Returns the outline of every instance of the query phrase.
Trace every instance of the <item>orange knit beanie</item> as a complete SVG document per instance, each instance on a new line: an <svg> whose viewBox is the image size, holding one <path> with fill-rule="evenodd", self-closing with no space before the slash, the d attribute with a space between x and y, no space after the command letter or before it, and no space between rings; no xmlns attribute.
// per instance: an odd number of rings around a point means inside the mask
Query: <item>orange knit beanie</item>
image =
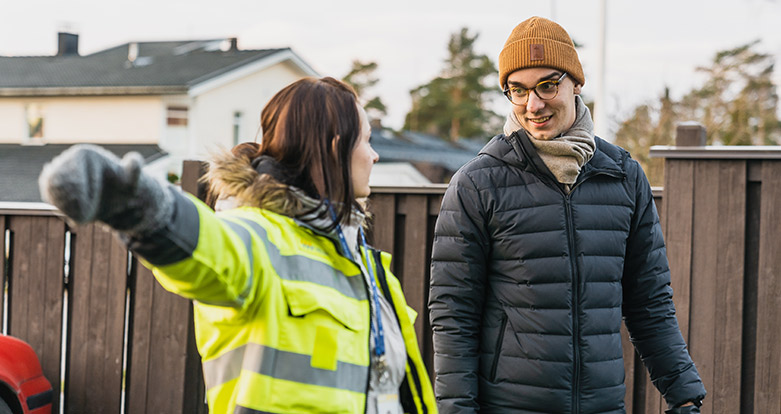
<svg viewBox="0 0 781 414"><path fill-rule="evenodd" d="M578 83L583 85L585 81L582 67L572 40L566 31L558 24L550 20L539 17L533 17L524 21L514 28L499 55L499 68L500 86L504 88L508 76L516 70L534 67L547 67L556 69L566 72Z"/></svg>

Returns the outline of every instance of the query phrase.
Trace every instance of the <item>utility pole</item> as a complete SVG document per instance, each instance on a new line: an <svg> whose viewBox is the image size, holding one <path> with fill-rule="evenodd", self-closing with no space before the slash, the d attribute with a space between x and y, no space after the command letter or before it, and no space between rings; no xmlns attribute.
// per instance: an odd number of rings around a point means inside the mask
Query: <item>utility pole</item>
<svg viewBox="0 0 781 414"><path fill-rule="evenodd" d="M598 48L598 57L596 94L594 104L594 133L604 138L608 136L608 126L606 102L606 39L607 15L607 0L600 0L599 14L597 27L599 31ZM612 141L612 138L605 138L608 139Z"/></svg>
<svg viewBox="0 0 781 414"><path fill-rule="evenodd" d="M553 22L557 21L556 18L556 0L550 0L551 7L550 16L550 20L555 21Z"/></svg>

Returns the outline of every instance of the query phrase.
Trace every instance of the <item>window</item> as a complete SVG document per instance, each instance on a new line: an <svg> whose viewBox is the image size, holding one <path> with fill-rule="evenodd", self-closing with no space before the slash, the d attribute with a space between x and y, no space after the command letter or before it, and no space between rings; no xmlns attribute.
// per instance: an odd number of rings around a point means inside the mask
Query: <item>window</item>
<svg viewBox="0 0 781 414"><path fill-rule="evenodd" d="M172 106L167 107L167 126L181 126L186 127L188 124L188 107Z"/></svg>
<svg viewBox="0 0 781 414"><path fill-rule="evenodd" d="M44 136L44 120L43 109L41 105L33 103L26 106L26 112L28 131L28 139L42 139Z"/></svg>
<svg viewBox="0 0 781 414"><path fill-rule="evenodd" d="M237 111L233 115L233 144L234 146L241 142L241 125L242 113Z"/></svg>

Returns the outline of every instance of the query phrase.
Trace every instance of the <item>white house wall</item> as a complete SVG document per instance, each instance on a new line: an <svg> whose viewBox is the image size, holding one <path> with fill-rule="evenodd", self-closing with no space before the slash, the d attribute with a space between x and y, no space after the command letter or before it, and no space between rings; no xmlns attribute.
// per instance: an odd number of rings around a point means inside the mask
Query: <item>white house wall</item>
<svg viewBox="0 0 781 414"><path fill-rule="evenodd" d="M25 110L25 106L16 100L4 98L0 100L0 143L21 143L23 139L27 137L27 127Z"/></svg>
<svg viewBox="0 0 781 414"><path fill-rule="evenodd" d="M77 97L44 97L4 98L0 99L0 143L29 143L26 119L26 108L32 104L38 105L43 115L43 128L44 134L42 142L64 144L80 142L123 144L157 144L162 135L161 113L166 113L160 97L132 96L106 97L98 96L81 96Z"/></svg>
<svg viewBox="0 0 781 414"><path fill-rule="evenodd" d="M260 116L261 110L273 95L285 86L302 77L307 76L299 67L284 61L259 71L210 89L194 97L190 112L190 126L194 141L189 156L202 158L219 149L230 149L234 144L233 134L234 114L240 112L239 142L253 141L259 132Z"/></svg>

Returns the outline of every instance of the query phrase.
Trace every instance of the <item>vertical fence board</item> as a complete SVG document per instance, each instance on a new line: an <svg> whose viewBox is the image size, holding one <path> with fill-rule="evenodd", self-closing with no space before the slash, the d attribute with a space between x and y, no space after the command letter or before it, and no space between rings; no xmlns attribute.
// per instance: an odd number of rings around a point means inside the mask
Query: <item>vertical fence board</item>
<svg viewBox="0 0 781 414"><path fill-rule="evenodd" d="M149 384L149 376L154 374L150 367L152 311L154 278L151 272L140 264L137 260L134 260L134 269L135 273L134 284L131 288L131 317L128 352L129 365L126 384L127 400L127 414L143 414L147 412L147 398L150 391Z"/></svg>
<svg viewBox="0 0 781 414"><path fill-rule="evenodd" d="M192 305L188 306L187 338L186 363L183 380L185 385L182 389L184 402L182 412L188 414L208 414L208 407L205 400L205 385L203 379L203 374L200 355L197 350L193 320L193 310Z"/></svg>
<svg viewBox="0 0 781 414"><path fill-rule="evenodd" d="M426 302L428 294L425 268L430 259L427 255L426 243L427 237L427 221L428 215L427 196L418 194L405 194L404 210L399 212L405 215L405 226L404 237L405 253L402 286L407 302L419 315L415 322L415 330L418 338L424 338L424 333L428 335L427 322L428 318ZM419 340L419 346L422 352L423 348Z"/></svg>
<svg viewBox="0 0 781 414"><path fill-rule="evenodd" d="M89 302L88 308L89 312L85 315L73 315L74 318L83 318L87 319L86 332L86 341L76 345L87 347L86 375L89 380L102 379L103 368L101 363L106 351L106 339L104 335L107 325L107 315L109 311L105 298L108 293L107 277L109 272L110 253L106 248L106 244L110 243L110 234L96 225L93 229L93 238L92 265L89 277L89 285L86 291ZM85 410L92 407L101 407L103 411L110 412L115 411L107 404L111 390L104 389L102 385L99 392L86 392L86 405L80 409Z"/></svg>
<svg viewBox="0 0 781 414"><path fill-rule="evenodd" d="M635 369L642 369L642 365L638 367L635 364L635 351L629 340L629 335L625 325L622 324L621 328L622 346L623 359L624 363L626 392L624 400L626 408L627 414L637 414L634 408L634 392L635 382L634 378L635 374Z"/></svg>
<svg viewBox="0 0 781 414"><path fill-rule="evenodd" d="M74 229L75 244L74 273L70 280L72 304L70 316L70 331L69 340L70 348L67 405L67 413L100 412L114 413L120 410L122 363L122 340L124 333L124 321L127 257L126 251L109 231L101 226L92 224Z"/></svg>
<svg viewBox="0 0 781 414"><path fill-rule="evenodd" d="M184 398L198 398L184 395L185 383L189 381L198 381L198 378L186 378L188 339L188 326L192 324L189 300L183 298L166 291L155 281L151 271L139 265L137 270L133 309L134 313L131 360L133 369L129 376L129 394L133 400L129 401L128 413L160 412L171 413L182 413Z"/></svg>
<svg viewBox="0 0 781 414"><path fill-rule="evenodd" d="M396 195L392 194L379 194L371 196L371 201L369 205L373 217L371 226L372 244L376 248L394 255L394 234L396 214Z"/></svg>
<svg viewBox="0 0 781 414"><path fill-rule="evenodd" d="M155 390L164 390L164 392L155 392L150 394L149 412L157 412L178 413L182 410L184 376L186 363L188 313L190 301L164 290L156 281L154 287L153 319L152 324L152 349L161 350L165 352L152 352L150 359L151 368L166 367L166 375L154 375L150 377L150 386Z"/></svg>
<svg viewBox="0 0 781 414"><path fill-rule="evenodd" d="M713 381L711 391L713 412L722 413L737 413L740 409L740 393L735 391L736 384L740 384L743 322L743 293L744 281L746 214L747 186L745 161L719 161L717 166L718 174L719 197L717 203L718 209L716 223L718 236L714 239L718 253L715 258L716 266L715 280L710 283L714 288L714 352Z"/></svg>
<svg viewBox="0 0 781 414"><path fill-rule="evenodd" d="M45 334L43 348L39 356L44 374L52 385L54 390L53 401L53 413L57 413L59 409L61 375L62 337L64 278L65 234L66 227L64 221L58 217L40 217L47 222L46 239L47 244L46 251L44 273L42 279L44 279L43 292Z"/></svg>
<svg viewBox="0 0 781 414"><path fill-rule="evenodd" d="M30 341L30 319L27 313L29 300L28 296L30 289L30 267L33 241L32 232L32 217L20 216L12 219L9 226L12 233L12 249L10 253L11 267L9 278L9 304L8 333L29 342L34 346L34 341Z"/></svg>
<svg viewBox="0 0 781 414"><path fill-rule="evenodd" d="M665 161L665 180L664 195L661 201L661 221L666 244L671 277L671 284L678 322L683 336L688 342L690 328L691 286L694 210L695 162L688 160L669 160ZM636 366L644 371L641 381L637 381L634 387L642 387L642 392L644 406L638 407L638 414L658 414L663 412L666 405L652 383L645 367L636 359Z"/></svg>
<svg viewBox="0 0 781 414"><path fill-rule="evenodd" d="M9 227L13 233L13 241L11 247L11 271L8 276L11 284L9 299L11 309L9 313L9 333L22 339L30 344L38 356L45 376L56 390L60 382L60 367L63 283L64 241L65 226L61 219L44 216L17 216L8 221ZM59 405L59 394L55 393L54 402Z"/></svg>
<svg viewBox="0 0 781 414"><path fill-rule="evenodd" d="M126 304L128 268L128 251L124 244L112 233L107 247L110 256L109 273L105 275L107 283L107 294L105 298L107 304L106 327L102 333L106 338L103 359L104 363L101 377L109 391L106 397L106 406L120 408L121 401L123 369L122 364L124 345L125 314Z"/></svg>
<svg viewBox="0 0 781 414"><path fill-rule="evenodd" d="M160 375L159 369L165 366L166 358L174 350L168 348L167 338L173 334L169 329L169 319L172 309L171 302L162 297L162 290L157 282L152 283L152 315L150 335L150 342L152 351L149 356L150 373L148 384L150 390L156 390L147 394L147 412L176 412L172 406L173 400L168 394L171 390L169 386L170 382L168 375Z"/></svg>
<svg viewBox="0 0 781 414"><path fill-rule="evenodd" d="M19 276L25 278L28 291L24 293L23 304L26 308L27 320L27 334L25 339L36 351L40 358L43 351L43 337L44 331L42 299L45 291L44 268L46 261L46 253L47 229L45 218L39 217L29 217L30 222L29 233L23 237L30 237L29 245L30 249L27 257L29 261L27 273Z"/></svg>
<svg viewBox="0 0 781 414"><path fill-rule="evenodd" d="M778 271L781 267L781 243L778 238L781 233L781 161L764 161L762 169L762 188L759 267L758 276L756 365L754 407L756 413L781 413L781 349L781 329L779 329L779 318L781 314L781 276Z"/></svg>
<svg viewBox="0 0 781 414"><path fill-rule="evenodd" d="M93 233L93 224L72 229L71 274L69 279L68 332L67 365L65 395L65 412L69 414L83 412L87 406L86 397L89 387L88 379L86 370L88 361L87 349L83 342L87 335L89 307L89 297L88 292L92 265Z"/></svg>
<svg viewBox="0 0 781 414"><path fill-rule="evenodd" d="M697 161L695 168L693 240L695 240L692 250L691 293L690 319L698 323L690 323L689 350L698 363L698 369L706 389L713 389L714 382L715 348L715 326L716 322L715 315L717 310L716 297L718 293L715 276L718 272L718 262L710 255L718 249L717 241L721 236L718 226L718 206L721 195L719 181L719 161ZM714 405L710 404L702 408L703 413L711 413Z"/></svg>
<svg viewBox="0 0 781 414"><path fill-rule="evenodd" d="M662 202L664 214L662 220L671 274L671 284L674 294L674 300L678 322L684 338L688 340L691 281L692 240L694 180L694 162L687 160L668 160L664 161L666 165L665 178L665 188Z"/></svg>

